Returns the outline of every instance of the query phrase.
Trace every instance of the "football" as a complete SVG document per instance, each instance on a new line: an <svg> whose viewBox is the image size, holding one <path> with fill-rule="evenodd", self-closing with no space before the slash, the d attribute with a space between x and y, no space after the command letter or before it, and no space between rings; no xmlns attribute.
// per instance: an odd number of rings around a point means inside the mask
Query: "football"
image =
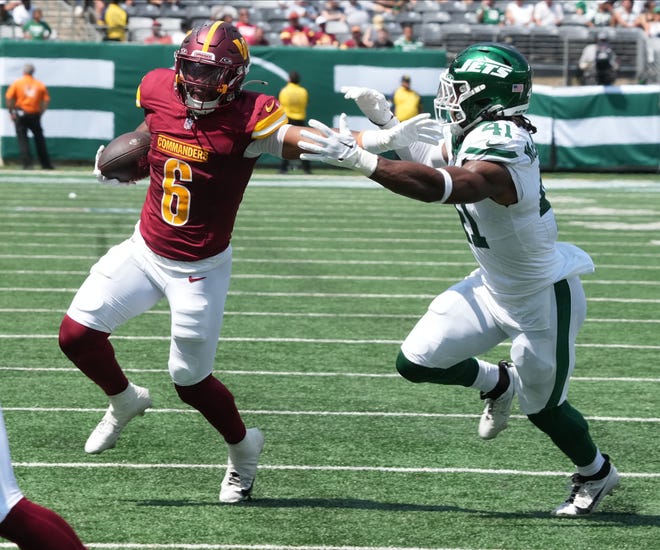
<svg viewBox="0 0 660 550"><path fill-rule="evenodd" d="M149 133L133 131L120 135L106 145L98 160L98 167L105 178L116 179L123 182L136 181L149 176L149 166L147 155L150 148L150 141L151 137Z"/></svg>

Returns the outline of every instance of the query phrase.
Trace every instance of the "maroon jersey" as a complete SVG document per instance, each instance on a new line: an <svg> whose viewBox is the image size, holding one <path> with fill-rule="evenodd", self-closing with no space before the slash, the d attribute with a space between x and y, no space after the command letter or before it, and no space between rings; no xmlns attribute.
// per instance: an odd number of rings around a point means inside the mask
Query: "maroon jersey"
<svg viewBox="0 0 660 550"><path fill-rule="evenodd" d="M144 109L146 122L151 133L151 148L148 156L151 169L149 186L140 219L140 231L149 248L157 254L174 260L195 261L218 254L229 245L237 211L257 159L243 157L244 151L253 140L268 137L288 121L277 99L265 94L243 91L228 105L217 109L212 113L193 120L178 96L174 82L175 72L169 69L155 69L145 75L138 89L136 104Z"/></svg>

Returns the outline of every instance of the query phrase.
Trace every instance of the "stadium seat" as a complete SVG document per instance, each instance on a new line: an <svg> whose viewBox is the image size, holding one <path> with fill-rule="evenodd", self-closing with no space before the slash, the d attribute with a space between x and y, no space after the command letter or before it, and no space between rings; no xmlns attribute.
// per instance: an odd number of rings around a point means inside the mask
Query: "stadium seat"
<svg viewBox="0 0 660 550"><path fill-rule="evenodd" d="M131 33L136 30L144 29L151 30L154 19L149 17L130 17L128 21L127 28L129 31Z"/></svg>
<svg viewBox="0 0 660 550"><path fill-rule="evenodd" d="M471 26L466 23L447 23L440 26L443 37L443 45L447 52L448 57L451 59L457 54L474 42L472 37Z"/></svg>
<svg viewBox="0 0 660 550"><path fill-rule="evenodd" d="M444 37L440 23L433 22L429 22L424 24L422 30L421 39L426 46L437 47L441 47L445 44L443 41Z"/></svg>
<svg viewBox="0 0 660 550"><path fill-rule="evenodd" d="M330 20L332 21L327 21L325 29L327 33L332 34L343 34L350 33L350 30L348 26L345 22L336 20Z"/></svg>
<svg viewBox="0 0 660 550"><path fill-rule="evenodd" d="M525 57L529 58L531 54L531 32L529 28L518 26L506 26L500 28L498 35L498 41L516 47Z"/></svg>
<svg viewBox="0 0 660 550"><path fill-rule="evenodd" d="M160 16L161 7L152 4L136 5L134 15L136 17L147 17L156 18Z"/></svg>
<svg viewBox="0 0 660 550"><path fill-rule="evenodd" d="M176 32L180 31L181 27L181 22L182 18L176 17L161 17L157 19L161 24L163 30L169 33Z"/></svg>
<svg viewBox="0 0 660 550"><path fill-rule="evenodd" d="M440 11L440 7L439 3L434 0L419 0L414 6L414 11L423 14L431 13Z"/></svg>
<svg viewBox="0 0 660 550"><path fill-rule="evenodd" d="M210 19L211 14L211 10L209 6L205 5L198 4L196 5L191 5L186 7L186 17L190 19Z"/></svg>
<svg viewBox="0 0 660 550"><path fill-rule="evenodd" d="M449 23L451 20L451 16L447 12L437 11L429 11L422 14L422 20L423 24L436 23L444 24L445 23Z"/></svg>

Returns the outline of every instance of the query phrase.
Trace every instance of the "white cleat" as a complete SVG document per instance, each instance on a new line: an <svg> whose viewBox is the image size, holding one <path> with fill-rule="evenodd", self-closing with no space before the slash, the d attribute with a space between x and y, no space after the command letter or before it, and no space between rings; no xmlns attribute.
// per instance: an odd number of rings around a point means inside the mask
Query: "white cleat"
<svg viewBox="0 0 660 550"><path fill-rule="evenodd" d="M110 404L105 414L90 436L85 444L84 451L90 454L97 454L114 447L123 429L134 417L143 415L147 408L151 407L152 403L148 389L129 383L128 388L119 394L109 397Z"/></svg>
<svg viewBox="0 0 660 550"><path fill-rule="evenodd" d="M572 483L571 494L567 500L553 511L553 515L560 517L577 517L587 515L594 512L604 497L612 493L619 483L620 477L615 467L611 464L607 455L604 455L606 462L601 471L595 476L586 477L574 473L571 479Z"/></svg>
<svg viewBox="0 0 660 550"><path fill-rule="evenodd" d="M481 396L485 401L486 405L481 417L478 431L481 438L485 440L489 440L494 438L508 426L508 420L510 416L514 393L514 386L506 369L510 366L508 362L504 361L500 361L498 365L500 370L500 380L497 384L504 383L508 383L503 393L496 398L488 397L494 390Z"/></svg>
<svg viewBox="0 0 660 550"><path fill-rule="evenodd" d="M220 502L227 503L234 503L249 500L256 475L259 458L264 446L264 436L258 428L251 428L246 431L245 439L236 444L228 445L228 466L221 487L219 498Z"/></svg>

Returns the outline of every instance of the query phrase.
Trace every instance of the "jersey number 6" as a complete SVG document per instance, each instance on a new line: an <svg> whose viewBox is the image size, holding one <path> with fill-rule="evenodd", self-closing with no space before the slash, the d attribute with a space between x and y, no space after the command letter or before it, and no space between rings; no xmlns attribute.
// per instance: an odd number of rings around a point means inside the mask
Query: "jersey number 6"
<svg viewBox="0 0 660 550"><path fill-rule="evenodd" d="M189 219L191 194L189 190L183 185L177 182L192 182L192 169L189 164L178 159L170 158L165 162L164 169L164 178L162 183L163 191L163 195L161 203L161 213L164 220L170 225L179 226L185 225Z"/></svg>

